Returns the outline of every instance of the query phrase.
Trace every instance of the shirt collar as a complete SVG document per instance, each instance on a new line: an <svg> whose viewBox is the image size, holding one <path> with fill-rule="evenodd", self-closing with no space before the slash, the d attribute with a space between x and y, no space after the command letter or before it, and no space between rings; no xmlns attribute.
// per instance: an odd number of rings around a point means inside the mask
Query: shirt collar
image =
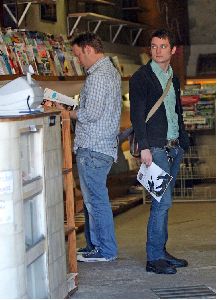
<svg viewBox="0 0 217 300"><path fill-rule="evenodd" d="M109 59L108 57L105 57L101 58L87 70L87 73L88 75L92 73L100 66L107 60Z"/></svg>
<svg viewBox="0 0 217 300"><path fill-rule="evenodd" d="M154 73L158 76L167 75L169 78L172 74L173 76L173 71L171 66L169 65L167 72L165 73L163 69L153 60L151 62L151 66Z"/></svg>

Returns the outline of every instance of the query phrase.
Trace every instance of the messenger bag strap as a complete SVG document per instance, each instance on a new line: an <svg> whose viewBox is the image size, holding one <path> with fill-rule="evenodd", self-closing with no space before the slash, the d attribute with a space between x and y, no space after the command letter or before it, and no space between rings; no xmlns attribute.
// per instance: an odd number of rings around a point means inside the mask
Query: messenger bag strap
<svg viewBox="0 0 217 300"><path fill-rule="evenodd" d="M160 106L164 100L164 99L168 92L170 88L172 81L172 75L171 75L167 83L167 85L162 95L161 96L154 105L151 109L148 114L145 122L149 122L148 121L157 110Z"/></svg>

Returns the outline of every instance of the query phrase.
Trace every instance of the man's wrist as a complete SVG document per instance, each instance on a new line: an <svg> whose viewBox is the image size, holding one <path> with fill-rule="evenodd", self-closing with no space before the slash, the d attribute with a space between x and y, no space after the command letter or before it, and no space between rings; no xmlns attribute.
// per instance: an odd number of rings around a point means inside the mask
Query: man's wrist
<svg viewBox="0 0 217 300"><path fill-rule="evenodd" d="M77 111L76 110L72 110L71 112L70 110L70 117L73 119L77 119Z"/></svg>

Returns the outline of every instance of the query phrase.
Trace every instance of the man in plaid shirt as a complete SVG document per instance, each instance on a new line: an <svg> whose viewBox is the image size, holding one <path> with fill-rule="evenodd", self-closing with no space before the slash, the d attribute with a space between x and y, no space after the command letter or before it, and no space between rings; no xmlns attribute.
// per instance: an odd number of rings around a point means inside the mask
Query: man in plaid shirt
<svg viewBox="0 0 217 300"><path fill-rule="evenodd" d="M84 200L85 222L85 234L87 246L78 250L78 261L88 262L103 261L110 261L117 258L117 245L114 230L113 216L106 186L107 176L113 163L117 158L117 151L118 147L117 136L119 131L119 127L121 110L121 78L119 73L112 63L109 58L104 55L102 43L99 37L92 33L82 33L72 41L72 49L80 64L86 69L87 77L80 94L80 104L78 109L70 112L72 118L77 120L76 125L74 146L81 188Z"/></svg>

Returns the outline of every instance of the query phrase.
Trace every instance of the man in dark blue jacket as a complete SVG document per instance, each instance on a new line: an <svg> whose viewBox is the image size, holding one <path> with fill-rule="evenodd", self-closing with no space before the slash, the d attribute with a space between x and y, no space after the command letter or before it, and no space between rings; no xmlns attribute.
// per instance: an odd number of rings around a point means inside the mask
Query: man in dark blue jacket
<svg viewBox="0 0 217 300"><path fill-rule="evenodd" d="M152 197L152 201L147 231L147 241L146 245L147 257L147 263L146 268L147 272L152 272L164 274L172 274L176 273L176 268L181 267L185 267L189 264L186 260L176 258L168 253L166 249L166 245L168 238L168 211L172 204L172 194L177 175L184 152L188 147L189 143L188 136L185 131L182 115L182 109L180 99L180 86L178 78L174 75L170 63L172 55L176 53L176 48L173 36L171 32L165 29L161 29L154 32L151 37L151 52L152 60L135 72L130 81L130 112L131 120L135 133L141 156L141 162L147 166L151 165L152 161L173 177L173 178L163 196L159 202ZM172 75L172 83L168 92L163 102L147 123L145 121L148 114L151 109L163 93L166 87L168 80Z"/></svg>

